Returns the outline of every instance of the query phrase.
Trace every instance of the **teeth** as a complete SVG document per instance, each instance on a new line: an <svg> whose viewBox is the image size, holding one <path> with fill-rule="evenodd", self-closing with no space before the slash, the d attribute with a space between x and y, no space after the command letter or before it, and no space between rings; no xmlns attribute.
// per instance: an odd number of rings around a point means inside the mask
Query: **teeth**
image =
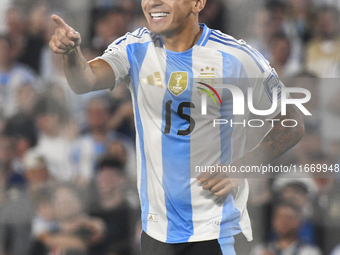
<svg viewBox="0 0 340 255"><path fill-rule="evenodd" d="M160 12L158 13L150 13L151 17L154 19L160 19L169 15L169 13Z"/></svg>

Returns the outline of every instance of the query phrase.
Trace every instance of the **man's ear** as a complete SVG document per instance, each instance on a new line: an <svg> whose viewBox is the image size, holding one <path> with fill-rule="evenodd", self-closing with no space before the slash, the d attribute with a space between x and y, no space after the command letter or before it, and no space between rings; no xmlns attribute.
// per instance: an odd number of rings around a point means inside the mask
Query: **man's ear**
<svg viewBox="0 0 340 255"><path fill-rule="evenodd" d="M194 13L198 13L202 11L204 8L207 0L193 0L195 3L193 10Z"/></svg>

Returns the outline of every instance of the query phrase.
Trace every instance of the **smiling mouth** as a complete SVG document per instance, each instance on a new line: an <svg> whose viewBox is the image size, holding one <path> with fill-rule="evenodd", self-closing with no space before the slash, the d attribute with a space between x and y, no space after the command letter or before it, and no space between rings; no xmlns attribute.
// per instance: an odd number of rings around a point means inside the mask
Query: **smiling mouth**
<svg viewBox="0 0 340 255"><path fill-rule="evenodd" d="M164 18L168 16L170 14L168 13L163 12L160 12L156 13L150 13L151 18L154 20L159 20Z"/></svg>

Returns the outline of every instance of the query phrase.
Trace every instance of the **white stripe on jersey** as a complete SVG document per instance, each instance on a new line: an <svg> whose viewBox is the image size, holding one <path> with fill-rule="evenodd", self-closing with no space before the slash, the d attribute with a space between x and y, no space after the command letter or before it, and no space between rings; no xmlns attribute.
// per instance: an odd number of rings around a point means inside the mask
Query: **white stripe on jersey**
<svg viewBox="0 0 340 255"><path fill-rule="evenodd" d="M148 196L150 203L149 202L148 223L147 233L155 235L156 233L162 241L166 241L166 232L167 226L166 211L164 197L164 191L161 185L163 177L163 172L157 170L162 168L162 142L161 137L152 134L157 134L161 128L162 124L162 107L154 107L154 106L163 104L163 97L166 90L165 86L161 87L144 84L145 86L141 93L138 93L138 105L144 131L144 145L146 161L146 167L151 171L147 171L148 189ZM160 60L159 54L164 55L164 49L162 53L159 49L157 54L147 54L145 57L145 63L155 63L152 65L143 65L141 69L139 79L141 80L146 78L142 74L153 74L155 70L154 65L160 70L165 67L165 62ZM150 46L151 47L150 51L155 51L155 48ZM152 135L145 135L146 132ZM155 218L151 219L150 220L150 216ZM154 57L158 54L158 58ZM165 80L163 76L161 80Z"/></svg>

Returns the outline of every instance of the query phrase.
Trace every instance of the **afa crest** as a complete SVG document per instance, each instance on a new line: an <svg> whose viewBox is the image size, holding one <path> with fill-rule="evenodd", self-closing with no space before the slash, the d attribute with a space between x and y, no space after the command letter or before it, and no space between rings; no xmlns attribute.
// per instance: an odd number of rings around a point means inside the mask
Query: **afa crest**
<svg viewBox="0 0 340 255"><path fill-rule="evenodd" d="M207 67L202 68L200 69L200 73L198 77L200 78L200 82L207 84L213 87L216 83L215 79L213 78L216 78L215 71L216 70L212 67L207 66ZM205 92L203 92L200 89L197 91L200 96ZM199 87L203 87L202 85ZM213 91L212 93L214 93Z"/></svg>
<svg viewBox="0 0 340 255"><path fill-rule="evenodd" d="M182 93L187 89L188 85L188 73L186 72L173 72L170 77L169 81L168 86L169 91L176 96L180 95Z"/></svg>

